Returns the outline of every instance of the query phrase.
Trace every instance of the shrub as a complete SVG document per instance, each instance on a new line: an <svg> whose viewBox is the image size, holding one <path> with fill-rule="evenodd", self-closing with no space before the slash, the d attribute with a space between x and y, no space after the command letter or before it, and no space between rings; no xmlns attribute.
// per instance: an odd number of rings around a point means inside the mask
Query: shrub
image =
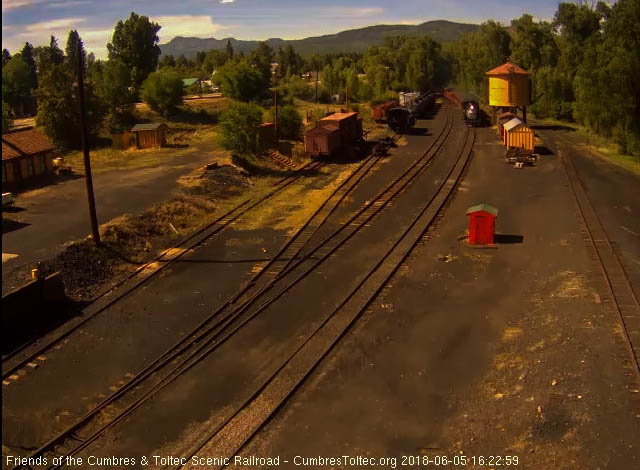
<svg viewBox="0 0 640 470"><path fill-rule="evenodd" d="M219 126L218 139L221 145L225 148L242 154L249 153L257 153L261 150L258 128L262 122L262 108L255 104L245 103L233 103L219 116Z"/></svg>
<svg viewBox="0 0 640 470"><path fill-rule="evenodd" d="M142 84L141 96L142 100L150 106L154 110L165 116L167 116L174 112L182 102L183 85L182 80L177 73L166 68L161 70L151 73Z"/></svg>
<svg viewBox="0 0 640 470"><path fill-rule="evenodd" d="M278 133L281 138L295 140L301 139L300 138L303 126L302 117L295 107L287 105L278 109ZM275 119L275 114L274 109L271 109L270 114L270 119L273 123Z"/></svg>

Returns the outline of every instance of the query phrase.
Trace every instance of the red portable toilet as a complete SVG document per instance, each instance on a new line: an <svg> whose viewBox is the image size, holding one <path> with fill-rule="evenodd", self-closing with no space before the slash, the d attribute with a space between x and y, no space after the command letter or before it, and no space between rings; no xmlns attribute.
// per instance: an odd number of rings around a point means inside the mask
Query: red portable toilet
<svg viewBox="0 0 640 470"><path fill-rule="evenodd" d="M466 213L469 217L469 230L468 243L474 245L494 244L495 220L498 213L498 209L488 204L483 203L469 208Z"/></svg>

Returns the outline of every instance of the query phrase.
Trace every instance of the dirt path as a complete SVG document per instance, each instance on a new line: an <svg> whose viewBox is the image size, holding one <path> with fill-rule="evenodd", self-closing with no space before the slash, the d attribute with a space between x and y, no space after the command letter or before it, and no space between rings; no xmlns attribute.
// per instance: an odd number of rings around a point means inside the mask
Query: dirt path
<svg viewBox="0 0 640 470"><path fill-rule="evenodd" d="M13 212L4 214L12 222L3 221L3 253L18 255L2 263L3 294L21 284L38 261L51 258L65 242L86 237L90 234L85 178L77 178L18 195L15 199L15 208ZM197 152L166 160L160 165L128 170L115 170L93 175L98 219L100 224L127 213L135 213L168 199L178 186L177 179L212 160L214 144L200 144Z"/></svg>

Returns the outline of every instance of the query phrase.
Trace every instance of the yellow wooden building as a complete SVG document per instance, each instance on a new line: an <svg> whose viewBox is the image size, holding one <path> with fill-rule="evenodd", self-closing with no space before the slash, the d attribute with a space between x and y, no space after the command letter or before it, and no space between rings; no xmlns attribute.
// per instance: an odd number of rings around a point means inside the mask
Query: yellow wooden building
<svg viewBox="0 0 640 470"><path fill-rule="evenodd" d="M487 101L490 106L501 107L523 107L531 104L530 91L530 73L518 66L510 62L506 63L487 72Z"/></svg>
<svg viewBox="0 0 640 470"><path fill-rule="evenodd" d="M507 149L508 150L512 148L520 148L526 151L533 153L534 149L534 133L532 129L527 126L524 122L517 118L513 118L503 126L504 130L503 142Z"/></svg>

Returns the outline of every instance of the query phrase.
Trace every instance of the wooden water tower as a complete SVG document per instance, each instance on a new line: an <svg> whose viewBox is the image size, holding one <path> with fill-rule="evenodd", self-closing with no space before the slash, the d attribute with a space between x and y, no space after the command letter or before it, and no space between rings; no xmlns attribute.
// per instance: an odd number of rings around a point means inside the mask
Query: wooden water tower
<svg viewBox="0 0 640 470"><path fill-rule="evenodd" d="M524 123L526 123L526 107L531 104L531 86L530 73L507 60L506 63L487 72L487 101L494 110L494 117L499 109L508 110L512 112L517 112L517 109L521 109Z"/></svg>

